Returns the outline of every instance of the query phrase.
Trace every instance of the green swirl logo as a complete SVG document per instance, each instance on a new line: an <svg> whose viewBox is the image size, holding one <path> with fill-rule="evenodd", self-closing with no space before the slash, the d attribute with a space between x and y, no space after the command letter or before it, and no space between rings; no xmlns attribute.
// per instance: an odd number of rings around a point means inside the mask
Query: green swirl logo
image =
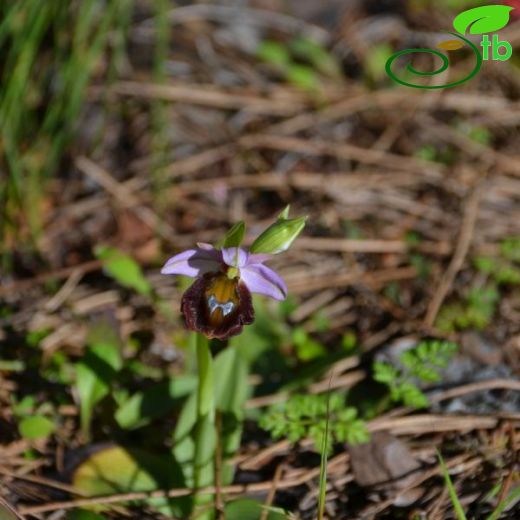
<svg viewBox="0 0 520 520"><path fill-rule="evenodd" d="M436 70L426 72L415 69L410 63L406 66L406 70L415 75L423 77L430 76L434 76L443 72L449 67L449 58L439 50L425 48L405 49L394 54L387 60L385 68L388 75L396 82L405 86L422 89L438 89L454 87L462 84L473 78L479 71L482 65L483 61L482 55L478 47L469 40L455 33L450 33L448 33L465 42L474 52L476 59L475 65L471 72L464 78L442 85L425 85L415 84L400 78L393 72L392 67L395 60L404 55L416 53L426 53L431 54L440 58L442 63ZM454 44L453 48L457 47Z"/></svg>
<svg viewBox="0 0 520 520"><path fill-rule="evenodd" d="M456 50L462 47L464 43L471 48L475 56L475 65L472 71L464 78L442 85L426 85L416 84L401 78L393 71L392 67L395 61L402 56L417 53L426 53L438 57L441 61L441 65L435 70L426 72L417 70L409 63L405 70L416 76L423 77L434 76L443 72L449 67L449 60L447 55L438 50L425 48L406 49L393 54L387 61L385 67L387 74L396 82L404 86L422 89L438 89L454 87L462 84L470 80L479 72L484 59L488 60L490 56L490 47L493 60L505 61L512 56L512 48L510 43L506 41L500 41L498 35L494 34L492 41L486 33L497 31L508 24L512 7L501 5L488 5L467 10L456 16L453 22L454 29L460 34L448 32L458 39L441 42L438 46L441 50L448 51ZM474 34L484 34L481 44L483 51L483 55L478 47L462 35L467 32Z"/></svg>

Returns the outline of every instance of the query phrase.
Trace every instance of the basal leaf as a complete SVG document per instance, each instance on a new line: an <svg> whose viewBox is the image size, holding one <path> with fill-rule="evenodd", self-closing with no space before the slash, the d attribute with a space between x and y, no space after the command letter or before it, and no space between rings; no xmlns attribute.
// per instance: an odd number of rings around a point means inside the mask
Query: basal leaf
<svg viewBox="0 0 520 520"><path fill-rule="evenodd" d="M226 520L259 520L262 516L262 512L266 510L268 511L267 520L284 520L289 518L282 509L271 507L267 507L254 499L246 498L241 498L229 502L226 506L225 511L225 516Z"/></svg>
<svg viewBox="0 0 520 520"><path fill-rule="evenodd" d="M159 490L185 486L185 481L181 470L177 462L170 456L164 454L160 456L140 449L117 446L112 445L97 450L77 466L72 475L72 485L85 496L109 495L115 493L121 493ZM172 500L167 498L149 499L148 502L165 513L179 517L186 518L186 512L187 500Z"/></svg>
<svg viewBox="0 0 520 520"><path fill-rule="evenodd" d="M29 416L22 419L19 424L19 430L21 435L26 439L33 440L48 437L55 429L55 423L46 417L41 415L36 415L34 416Z"/></svg>
<svg viewBox="0 0 520 520"><path fill-rule="evenodd" d="M218 376L215 381L215 386L216 406L221 411L233 413L238 416L241 416L243 412L243 405L246 399L248 393L247 380L247 364L237 348L228 347L215 358L214 371Z"/></svg>
<svg viewBox="0 0 520 520"><path fill-rule="evenodd" d="M119 341L117 335L108 323L100 322L95 328L91 330L88 347L84 356L76 366L76 386L80 404L80 421L83 434L88 437L94 406L109 393L111 385L122 365Z"/></svg>
<svg viewBox="0 0 520 520"><path fill-rule="evenodd" d="M119 408L115 414L115 419L122 428L129 429L134 429L147 424L152 420L168 413L173 409L177 403L177 399L188 394L196 388L197 380L195 376L180 376L154 385L143 391L137 392L124 402Z"/></svg>

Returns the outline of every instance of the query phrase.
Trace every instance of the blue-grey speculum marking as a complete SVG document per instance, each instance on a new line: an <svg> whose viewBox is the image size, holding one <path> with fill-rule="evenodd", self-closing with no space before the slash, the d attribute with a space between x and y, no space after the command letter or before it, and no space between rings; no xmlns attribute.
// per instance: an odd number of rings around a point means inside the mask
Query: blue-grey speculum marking
<svg viewBox="0 0 520 520"><path fill-rule="evenodd" d="M235 304L231 301L227 301L229 302L223 303L219 302L214 295L210 295L208 299L208 304L211 314L217 310L217 309L221 309L222 313L224 317L231 313L233 311Z"/></svg>

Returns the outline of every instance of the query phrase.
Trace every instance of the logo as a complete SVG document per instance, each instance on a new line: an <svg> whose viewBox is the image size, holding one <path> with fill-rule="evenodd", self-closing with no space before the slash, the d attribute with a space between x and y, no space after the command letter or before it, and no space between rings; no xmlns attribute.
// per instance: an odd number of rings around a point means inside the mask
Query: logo
<svg viewBox="0 0 520 520"><path fill-rule="evenodd" d="M387 61L385 67L387 73L395 82L408 87L424 89L437 89L454 87L462 84L473 78L479 71L484 60L491 60L506 61L512 56L512 47L509 42L500 40L498 34L490 34L503 28L508 24L511 11L515 8L504 5L488 5L467 10L456 16L453 22L453 26L457 32L446 31L456 38L443 41L436 46L440 50L424 48L406 49L393 54ZM466 77L443 85L424 85L413 83L408 78L404 79L399 76L392 70L396 60L402 56L417 53L426 53L439 57L442 63L436 70L426 72L418 70L409 62L405 68L408 76L429 77L442 73L449 68L449 58L443 51L448 52L458 50L466 45L473 51L475 58L475 65ZM478 46L463 35L483 35L480 43L481 51Z"/></svg>

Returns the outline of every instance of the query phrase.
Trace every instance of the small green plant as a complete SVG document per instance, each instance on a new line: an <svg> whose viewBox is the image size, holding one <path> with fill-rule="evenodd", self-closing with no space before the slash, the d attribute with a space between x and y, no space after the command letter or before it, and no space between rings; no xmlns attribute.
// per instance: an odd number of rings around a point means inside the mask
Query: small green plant
<svg viewBox="0 0 520 520"><path fill-rule="evenodd" d="M464 330L472 328L479 330L485 329L490 323L495 313L497 304L499 299L499 293L496 284L492 283L480 289L476 288L471 289L468 294L462 302L457 302L443 306L436 320L436 325L438 329L447 332L452 332L456 330Z"/></svg>
<svg viewBox="0 0 520 520"><path fill-rule="evenodd" d="M48 401L38 405L35 397L31 395L27 395L18 402L13 402L12 410L18 421L18 427L20 435L25 439L33 441L36 440L46 438L54 432L56 428L53 406Z"/></svg>
<svg viewBox="0 0 520 520"><path fill-rule="evenodd" d="M440 369L445 368L458 349L456 344L447 341L431 340L426 340L421 342L415 347L403 352L399 357L399 361L403 368L397 367L388 362L376 361L373 366L375 380L388 386L391 400L397 402L402 402L407 406L418 408L428 407L428 399L415 383L417 380L430 383L438 382L441 378Z"/></svg>
<svg viewBox="0 0 520 520"><path fill-rule="evenodd" d="M520 237L511 237L506 239L501 242L500 250L502 257L513 262L520 262Z"/></svg>
<svg viewBox="0 0 520 520"><path fill-rule="evenodd" d="M370 437L364 421L358 417L357 409L350 407L346 407L344 395L338 392L330 393L330 399L328 394L310 395L297 394L290 397L287 402L271 407L261 418L259 423L262 428L270 432L274 439L286 437L292 442L297 442L307 437L312 437L317 451L321 451L321 445L324 435L328 436L327 443L327 451L331 448L332 442L346 442L353 444L366 442Z"/></svg>
<svg viewBox="0 0 520 520"><path fill-rule="evenodd" d="M477 270L487 275L498 285L520 285L520 255L520 237L511 237L502 241L500 245L500 254L497 256L477 256L474 260L474 264Z"/></svg>
<svg viewBox="0 0 520 520"><path fill-rule="evenodd" d="M327 352L324 346L315 340L301 327L295 327L292 333L292 341L294 345L298 359L302 361L309 361L323 356Z"/></svg>
<svg viewBox="0 0 520 520"><path fill-rule="evenodd" d="M364 62L364 67L365 73L369 81L373 83L380 81L386 77L385 68L385 64L393 53L391 46L387 42L374 45L367 50Z"/></svg>
<svg viewBox="0 0 520 520"><path fill-rule="evenodd" d="M511 237L501 241L499 254L494 256L482 255L473 258L473 264L477 271L487 277L487 283L482 287L473 287L462 300L452 302L443 306L436 320L436 325L439 330L450 332L472 328L482 330L489 326L495 313L500 296L499 290L504 286L520 286L520 237Z"/></svg>
<svg viewBox="0 0 520 520"><path fill-rule="evenodd" d="M297 37L287 44L269 40L262 41L256 52L258 58L274 67L285 79L289 83L304 90L315 92L320 85L321 76L326 76L330 78L336 78L340 76L340 68L334 56L323 46L319 43L307 38Z"/></svg>

